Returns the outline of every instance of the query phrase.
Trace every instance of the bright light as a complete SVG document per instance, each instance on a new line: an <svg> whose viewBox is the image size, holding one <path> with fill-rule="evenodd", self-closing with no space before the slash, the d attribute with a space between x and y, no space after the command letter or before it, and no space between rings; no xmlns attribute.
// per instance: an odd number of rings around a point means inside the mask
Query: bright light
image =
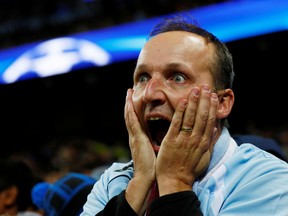
<svg viewBox="0 0 288 216"><path fill-rule="evenodd" d="M82 67L99 66L132 59L136 59L142 46L143 46L151 29L162 17L156 17L154 18L120 25L72 35L64 38L58 38L44 42L23 45L6 50L0 51L0 83L11 83L24 78L35 77L44 77L68 72ZM207 6L185 11L193 16L199 23L203 27L214 34L222 41L227 42L280 31L284 31L288 29L288 0L237 0Z"/></svg>

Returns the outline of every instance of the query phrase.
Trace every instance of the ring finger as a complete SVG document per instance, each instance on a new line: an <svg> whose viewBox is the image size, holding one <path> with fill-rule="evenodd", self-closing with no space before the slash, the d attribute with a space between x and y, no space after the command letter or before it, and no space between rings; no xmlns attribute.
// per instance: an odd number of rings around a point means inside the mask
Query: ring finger
<svg viewBox="0 0 288 216"><path fill-rule="evenodd" d="M184 116L182 121L182 125L180 131L184 133L190 134L192 131L193 126L195 121L198 103L198 99L200 94L200 90L198 87L194 87L189 95L188 101L188 105L185 111Z"/></svg>

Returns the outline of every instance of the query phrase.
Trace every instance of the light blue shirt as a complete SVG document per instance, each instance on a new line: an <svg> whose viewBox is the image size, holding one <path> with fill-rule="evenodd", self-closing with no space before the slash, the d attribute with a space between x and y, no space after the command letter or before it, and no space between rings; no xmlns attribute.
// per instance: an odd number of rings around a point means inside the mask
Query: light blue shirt
<svg viewBox="0 0 288 216"><path fill-rule="evenodd" d="M201 203L200 207L204 216L261 216L265 215L282 216L288 216L288 164L269 153L262 150L251 144L242 144L238 146L231 136L226 128L224 128L221 135L214 148L210 164L204 176L198 181L194 183L193 190L197 195ZM85 203L83 213L79 216L94 216L104 208L108 201L126 188L133 175L133 166L132 161L128 163L115 163L109 168L104 173L101 177L95 184Z"/></svg>

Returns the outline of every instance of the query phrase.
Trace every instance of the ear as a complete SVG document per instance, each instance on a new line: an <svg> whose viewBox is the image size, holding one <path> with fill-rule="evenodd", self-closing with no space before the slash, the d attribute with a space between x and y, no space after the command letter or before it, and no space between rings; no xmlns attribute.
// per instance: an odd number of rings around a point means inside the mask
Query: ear
<svg viewBox="0 0 288 216"><path fill-rule="evenodd" d="M218 93L219 100L219 104L217 114L217 118L220 119L226 118L230 113L232 109L234 102L234 93L232 89L225 89L224 91L219 94Z"/></svg>
<svg viewBox="0 0 288 216"><path fill-rule="evenodd" d="M18 194L18 188L16 186L12 186L8 188L1 192L1 198L5 206L9 206L13 205L16 201Z"/></svg>

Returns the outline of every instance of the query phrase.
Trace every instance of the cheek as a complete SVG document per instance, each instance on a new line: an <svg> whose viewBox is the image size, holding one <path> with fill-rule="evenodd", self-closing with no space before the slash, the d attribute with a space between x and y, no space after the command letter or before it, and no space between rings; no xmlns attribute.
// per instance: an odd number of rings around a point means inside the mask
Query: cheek
<svg viewBox="0 0 288 216"><path fill-rule="evenodd" d="M170 101L173 107L176 109L177 105L179 104L180 100L185 99L189 100L189 95L191 90L190 89L186 89L188 90L182 91L179 93L174 95L174 97L170 97Z"/></svg>

